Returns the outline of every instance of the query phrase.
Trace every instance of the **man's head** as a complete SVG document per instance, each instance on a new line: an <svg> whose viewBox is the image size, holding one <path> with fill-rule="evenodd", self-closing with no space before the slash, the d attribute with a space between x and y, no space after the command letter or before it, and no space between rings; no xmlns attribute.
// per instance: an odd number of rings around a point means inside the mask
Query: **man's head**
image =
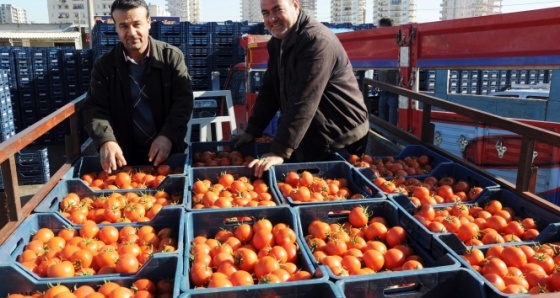
<svg viewBox="0 0 560 298"><path fill-rule="evenodd" d="M144 55L148 47L149 40L150 20L148 6L144 0L115 0L111 7L111 15L114 21L116 30L122 43L123 43L128 55L134 58L139 58Z"/></svg>
<svg viewBox="0 0 560 298"><path fill-rule="evenodd" d="M284 39L289 31L295 26L300 10L299 0L261 0L261 11L264 23L269 32L275 37L280 39Z"/></svg>
<svg viewBox="0 0 560 298"><path fill-rule="evenodd" d="M378 26L381 27L389 27L393 26L394 22L393 19L385 17L386 18L381 18L378 22Z"/></svg>

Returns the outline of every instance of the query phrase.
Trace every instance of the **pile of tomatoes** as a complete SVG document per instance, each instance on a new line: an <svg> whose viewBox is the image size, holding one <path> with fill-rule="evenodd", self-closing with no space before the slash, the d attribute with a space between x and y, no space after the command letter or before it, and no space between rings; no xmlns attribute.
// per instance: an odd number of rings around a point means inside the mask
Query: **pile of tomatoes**
<svg viewBox="0 0 560 298"><path fill-rule="evenodd" d="M145 278L134 281L130 287L121 286L121 285L115 282L107 281L102 284L96 289L88 285L79 286L72 289L64 285L52 285L43 293L36 293L31 296L20 294L12 294L8 295L8 298L24 298L28 297L41 298L52 298L56 297L77 298L86 298L84 297L95 298L124 297L145 298L153 297L166 298L173 296L173 282L163 279L162 279L157 282Z"/></svg>
<svg viewBox="0 0 560 298"><path fill-rule="evenodd" d="M235 166L248 165L255 158L252 156L245 156L238 151L218 151L217 152L211 151L195 152L193 156L193 167L202 167L225 166Z"/></svg>
<svg viewBox="0 0 560 298"><path fill-rule="evenodd" d="M416 207L423 203L434 204L450 203L472 201L476 199L484 189L482 187L469 185L466 181L458 180L450 176L439 178L432 176L428 176L421 180L414 177L409 177L399 176L389 180L382 177L375 177L372 182L385 193L392 194L402 194L407 195Z"/></svg>
<svg viewBox="0 0 560 298"><path fill-rule="evenodd" d="M360 156L353 154L348 157L347 161L356 167L363 168L371 168L377 176L382 177L408 176L417 175L422 175L430 173L433 168L432 162L428 155L412 156L407 156L402 159L397 159L393 156L377 157L373 157L367 154L363 154Z"/></svg>
<svg viewBox="0 0 560 298"><path fill-rule="evenodd" d="M406 244L407 232L400 226L389 227L386 219L380 216L373 216L367 207L358 206L351 209L348 214L348 222L340 223L329 223L319 220L315 220L309 224L305 238L307 244L316 260L330 269L335 276L342 276L372 274L383 271L395 271L419 269L423 268L421 256L415 255L412 248Z"/></svg>
<svg viewBox="0 0 560 298"><path fill-rule="evenodd" d="M538 228L533 218L521 218L516 215L513 209L503 206L501 202L497 200L491 200L484 206L470 206L466 204L460 203L451 206L440 208L436 208L429 204L421 204L414 214L415 218L432 232L437 233L445 233L447 232L456 234L460 240L468 246L493 244L509 242L529 241L535 239L539 234Z"/></svg>
<svg viewBox="0 0 560 298"><path fill-rule="evenodd" d="M81 175L81 180L93 190L108 189L134 189L157 188L168 175L175 174L183 174L184 169L181 168L173 169L168 164L162 164L157 167L151 166L146 166L142 168L135 168L131 166L125 166L109 174L104 171L86 173Z"/></svg>
<svg viewBox="0 0 560 298"><path fill-rule="evenodd" d="M75 224L82 224L88 220L94 221L96 223L138 222L148 222L165 206L176 204L182 199L183 194L170 194L163 190L158 190L152 194L129 192L123 193L115 192L106 196L88 197L81 197L73 192L68 193L60 202L60 208L61 214Z"/></svg>
<svg viewBox="0 0 560 298"><path fill-rule="evenodd" d="M126 226L119 229L109 225L102 227L93 222L87 222L78 230L71 228L65 228L55 232L48 228L41 228L34 234L22 253L18 258L18 262L23 266L41 277L54 277L58 278L116 273L136 273L141 266L155 253L162 252L174 252L177 247L177 241L171 228L163 228L158 231L150 225L145 225L140 227Z"/></svg>
<svg viewBox="0 0 560 298"><path fill-rule="evenodd" d="M290 197L293 201L300 202L312 202L337 201L351 199L360 199L366 197L360 193L352 193L349 187L349 183L347 179L342 177L334 179L330 178L324 178L315 176L310 172L305 170L300 173L293 171L287 172L284 178L284 181L278 181L277 185L281 194L285 197Z"/></svg>
<svg viewBox="0 0 560 298"><path fill-rule="evenodd" d="M237 177L230 173L222 172L215 183L208 179L198 180L193 183L192 190L192 209L213 208L253 207L268 207L277 205L267 183L262 179L254 179L253 181L245 176L241 176Z"/></svg>
<svg viewBox="0 0 560 298"><path fill-rule="evenodd" d="M536 294L554 292L560 292L560 248L557 243L549 243L535 246L527 245L521 245L517 246L513 245L506 246L498 245L492 246L485 250L482 250L474 247L465 252L461 257L467 262L489 282L492 284L500 291L507 294L514 294L527 293Z"/></svg>
<svg viewBox="0 0 560 298"><path fill-rule="evenodd" d="M269 219L258 219L252 225L242 221L232 230L223 229L217 232L212 239L199 235L192 240L190 249L191 261L189 273L192 288L206 287L211 288L252 285L256 283L261 284L270 284L311 279L311 273L298 267L298 246L296 233L290 226L284 223L273 224Z"/></svg>

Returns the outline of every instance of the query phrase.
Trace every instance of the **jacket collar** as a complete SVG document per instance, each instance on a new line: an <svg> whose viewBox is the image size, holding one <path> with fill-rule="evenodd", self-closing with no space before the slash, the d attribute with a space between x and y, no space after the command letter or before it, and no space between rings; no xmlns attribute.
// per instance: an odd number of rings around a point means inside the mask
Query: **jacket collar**
<svg viewBox="0 0 560 298"><path fill-rule="evenodd" d="M162 46L161 42L156 40L149 36L149 57L148 62L150 67L163 68L163 61ZM115 47L112 51L116 51L116 55L114 55L114 65L119 68L126 67L126 62L122 55L124 51L124 47L121 41Z"/></svg>
<svg viewBox="0 0 560 298"><path fill-rule="evenodd" d="M300 12L298 16L298 18L292 29L288 34L286 38L282 43L282 50L284 51L294 45L297 39L297 37L303 28L308 24L310 20L310 16L306 14L304 10L300 8Z"/></svg>

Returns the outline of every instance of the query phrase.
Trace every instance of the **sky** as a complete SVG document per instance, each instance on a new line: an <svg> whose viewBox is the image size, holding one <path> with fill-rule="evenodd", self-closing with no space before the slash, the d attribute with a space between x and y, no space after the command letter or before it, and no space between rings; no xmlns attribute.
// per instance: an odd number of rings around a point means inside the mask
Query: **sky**
<svg viewBox="0 0 560 298"><path fill-rule="evenodd" d="M227 20L240 21L240 0L201 0L202 22L219 22ZM26 9L29 20L36 23L48 23L47 0L0 0L0 4L11 4L17 7ZM502 13L522 11L560 6L560 0L502 0ZM416 22L420 23L438 21L441 1L435 0L417 0L417 17ZM317 14L319 21L326 22L330 22L330 0L317 0L318 9ZM366 16L366 22L372 23L372 14L373 0L366 0L367 5ZM165 7L166 0L147 0L148 3Z"/></svg>

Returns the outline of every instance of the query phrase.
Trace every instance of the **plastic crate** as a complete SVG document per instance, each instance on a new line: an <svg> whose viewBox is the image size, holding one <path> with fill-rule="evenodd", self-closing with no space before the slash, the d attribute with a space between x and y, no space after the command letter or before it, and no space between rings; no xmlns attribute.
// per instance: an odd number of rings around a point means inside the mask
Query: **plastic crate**
<svg viewBox="0 0 560 298"><path fill-rule="evenodd" d="M208 35L209 36L212 29L212 23L193 24L193 23L188 22L187 25L187 33L188 35L187 40L191 38L192 37L200 36L204 36Z"/></svg>
<svg viewBox="0 0 560 298"><path fill-rule="evenodd" d="M452 163L452 160L432 150L431 150L424 146L418 145L407 145L398 155L392 156L394 160L403 160L407 157L418 157L423 155L427 155L429 157L430 163L432 167L432 171L421 175L431 175L432 172L436 170L437 166L443 164L448 163ZM341 155L341 158L347 160L349 156L345 155ZM378 158L382 159L386 156L375 156L374 159ZM415 176L421 176L420 174Z"/></svg>
<svg viewBox="0 0 560 298"><path fill-rule="evenodd" d="M530 241L512 242L507 242L516 244L527 243L535 243L533 242L543 243L551 241L554 237L556 224L560 222L560 216L551 211L537 205L508 190L502 189L491 189L483 192L481 195L473 204L483 207L491 200L497 200L501 202L503 206L511 208L514 212L516 217L525 218L527 217L532 218L536 221L539 232L539 236L534 240ZM431 233L444 242L447 248L456 251L462 251L466 250L471 246L466 246L455 234L449 233ZM420 233L430 233L423 225L420 229L426 231L417 231ZM492 245L482 245L481 247L486 247ZM422 225L414 225L415 228ZM441 206L447 206L448 204Z"/></svg>
<svg viewBox="0 0 560 298"><path fill-rule="evenodd" d="M376 274L369 278L364 278L348 280L343 280L336 282L336 286L340 288L346 298L381 297L415 297L446 298L450 297L459 298L482 298L486 297L486 290L483 282L471 270L461 269L431 271L433 272L420 272L420 270L401 271L401 274L389 277L380 274Z"/></svg>
<svg viewBox="0 0 560 298"><path fill-rule="evenodd" d="M74 163L74 164L69 170L61 179L78 179L84 174L94 172L101 172L102 168L100 163L99 156L84 156ZM173 169L183 169L182 173L178 174L172 174L168 176L185 175L188 167L187 162L187 155L183 153L178 153L177 154L173 154L163 163L169 166ZM146 166L138 165L132 167L139 170Z"/></svg>
<svg viewBox="0 0 560 298"><path fill-rule="evenodd" d="M249 217L253 220L257 220L263 218L270 220L273 225L280 223L286 224L296 231L297 225L297 220L293 209L286 207L271 207L256 209L218 210L214 209L207 211L193 212L187 213L185 231L186 231L185 254L183 280L181 283L181 289L183 292L202 293L214 293L221 292L221 289L192 289L189 276L190 269L189 254L192 240L197 236L213 237L219 231L224 229L232 231L240 223L236 221L229 222L228 219L243 217ZM322 273L324 269L313 265L308 255L300 250L298 253L298 261L296 264L298 267L311 273L313 278L307 281L289 282L284 283L286 286L312 283L318 281L326 281L328 276ZM260 289L268 289L276 285L271 284L257 284L249 286L239 286L230 288L226 290L236 289L240 294L249 289L253 290ZM300 248L304 244L298 236L297 244ZM253 222L245 222L251 224Z"/></svg>
<svg viewBox="0 0 560 298"><path fill-rule="evenodd" d="M53 278L49 280L38 280L34 278L25 270L16 265L8 265L0 266L0 276L2 276L3 281L0 287L0 297L8 297L9 294L20 293L30 294L45 291L54 285L62 285L66 286L72 290L83 285L88 285L96 289L107 281L115 282L123 286L130 287L134 281L143 278L147 278L156 283L161 280L166 280L173 281L173 288L172 297L177 297L181 294L179 285L183 268L183 261L181 257L176 255L166 255L164 256L157 256L152 259L149 264L145 264L137 274L133 276L121 276L111 277L100 275L100 277L93 276L69 278Z"/></svg>
<svg viewBox="0 0 560 298"><path fill-rule="evenodd" d="M277 182L283 182L285 175L292 171L300 173L304 171L309 171L315 176L325 179L329 178L333 179L344 178L348 181L348 188L353 193L358 193L364 195L365 199L356 199L356 201L363 201L369 199L386 199L386 196L378 188L367 183L365 177L359 173L355 168L348 163L343 161L330 161L331 162L296 163L282 164L273 167L268 171L272 173L273 187L278 196L293 206L316 204L330 204L343 202L347 202L346 200L342 201L332 201L314 202L310 203L294 201L291 197L284 197L278 187Z"/></svg>
<svg viewBox="0 0 560 298"><path fill-rule="evenodd" d="M77 194L80 198L87 197L92 197L107 196L114 192L125 193L130 192L140 194L154 194L157 190L162 190L172 195L177 195L182 199L174 205L165 206L164 209L167 208L179 207L184 208L185 204L186 186L186 177L182 176L174 176L164 180L160 186L156 189L134 189L112 190L93 190L82 181L77 179L62 180L53 188L37 206L33 211L37 213L54 212L58 212L60 209L60 204L67 195L72 192Z"/></svg>
<svg viewBox="0 0 560 298"><path fill-rule="evenodd" d="M5 241L0 247L0 265L5 264L15 264L31 274L35 279L44 280L53 280L56 278L42 278L32 273L17 262L18 257L24 251L25 247L29 242L33 233L41 228L50 228L56 234L61 230L67 227L74 227L78 230L82 225L70 225L59 213L35 213L28 216ZM170 255L181 256L183 255L185 220L185 211L180 208L171 208L167 209L162 209L151 221L142 223L119 223L110 225L119 229L125 226L132 226L138 228L147 225L154 227L156 231L166 228L171 228L177 241L177 246L175 252L161 253L154 253L152 257L160 255ZM104 274L99 276L105 277L118 276L127 276L127 274ZM104 223L100 227L107 226ZM149 265L149 259L145 265ZM73 276L71 279L77 278Z"/></svg>
<svg viewBox="0 0 560 298"><path fill-rule="evenodd" d="M260 288L244 287L245 289L241 290L236 287L226 288L220 289L219 292L200 292L196 290L189 291L181 295L180 298L213 298L217 297L240 298L251 298L274 297L305 298L311 297L330 298L343 298L344 296L340 289L331 282L329 281L319 281L315 282L301 283L293 282L276 284L272 284L265 288Z"/></svg>
<svg viewBox="0 0 560 298"><path fill-rule="evenodd" d="M374 216L381 216L387 220L387 227L402 226L402 217L410 217L399 209L399 208L389 201L370 201L368 202L352 202L330 205L326 206L322 205L299 206L294 208L298 216L298 233L303 239L307 234L308 227L313 221L318 220L331 224L341 224L348 221L348 213L343 212L359 206L364 206ZM423 261L424 269L410 270L414 272L436 272L443 269L451 269L460 267L459 263L442 248L435 251L431 251L424 248L420 245L419 240L424 235L412 234L407 231L407 243ZM359 278L362 276L336 276L329 268L325 268L331 280L352 279ZM310 257L314 265L318 266L318 261L313 257L311 249L305 243L302 248ZM393 272L379 272L375 275L397 276L406 272L404 271L397 271Z"/></svg>
<svg viewBox="0 0 560 298"><path fill-rule="evenodd" d="M194 157L196 154L200 154L206 151L213 152L213 153L226 152L238 151L244 157L248 156L257 158L258 156L254 143L246 144L238 148L234 148L235 142L221 141L216 142L192 142L188 149L188 163L190 166L194 166Z"/></svg>
<svg viewBox="0 0 560 298"><path fill-rule="evenodd" d="M190 168L187 177L188 190L186 191L187 197L186 209L189 211L199 210L193 208L193 193L192 188L195 181L208 179L213 184L217 183L221 173L227 173L232 174L236 178L243 176L247 177L251 182L254 181L254 170L245 166L231 166L227 167L202 167ZM273 179L271 178L270 171L266 171L263 175L262 179L268 187L269 191L272 196L272 200L278 206L283 204L282 200L273 189ZM263 207L235 207L232 209L248 209L263 208ZM266 208L274 208L272 207L264 207Z"/></svg>

